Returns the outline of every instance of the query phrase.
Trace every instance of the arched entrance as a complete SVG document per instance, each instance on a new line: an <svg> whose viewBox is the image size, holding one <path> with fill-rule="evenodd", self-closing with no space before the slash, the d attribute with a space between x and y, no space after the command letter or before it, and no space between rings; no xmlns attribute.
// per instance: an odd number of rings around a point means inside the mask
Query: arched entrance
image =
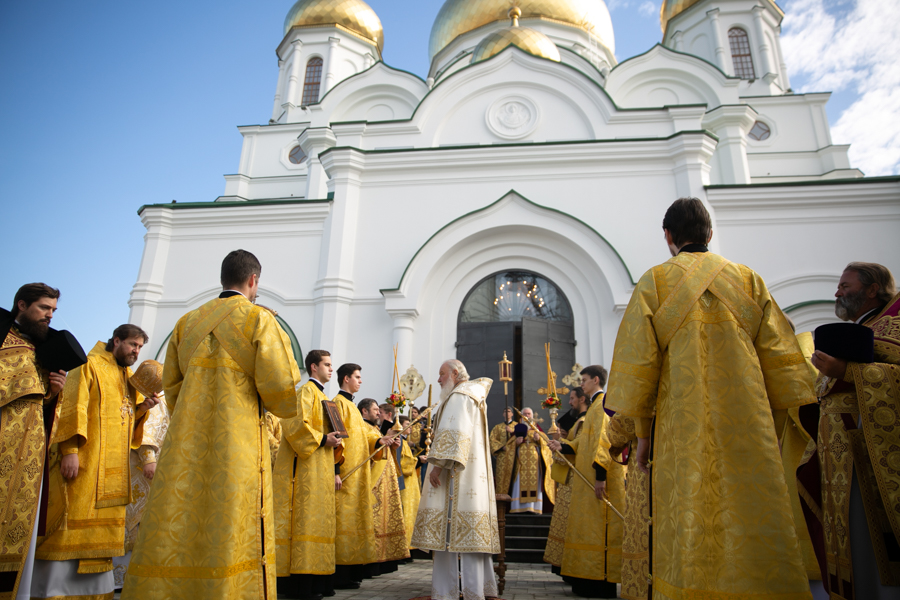
<svg viewBox="0 0 900 600"><path fill-rule="evenodd" d="M557 383L562 386L561 377L569 373L575 361L574 321L572 307L562 290L546 277L534 272L523 270L507 270L494 273L478 282L467 295L460 309L457 326L457 358L463 362L473 377L487 373L495 382L488 397L488 418L491 425L501 422L505 402L502 385L498 380L498 364L505 352L513 364L512 380L509 391L509 404L518 408L529 407L546 420L550 414L539 407L544 397L536 391L547 384L544 343L550 342L552 368L558 374ZM561 398L566 408L568 398Z"/></svg>

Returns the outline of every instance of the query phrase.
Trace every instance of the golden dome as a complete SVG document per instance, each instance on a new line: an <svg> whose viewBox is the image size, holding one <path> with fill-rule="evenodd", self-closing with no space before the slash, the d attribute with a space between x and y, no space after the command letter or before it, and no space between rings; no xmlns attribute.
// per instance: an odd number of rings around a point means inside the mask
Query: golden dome
<svg viewBox="0 0 900 600"><path fill-rule="evenodd" d="M660 19L663 32L665 32L668 22L676 16L702 0L663 0L660 12ZM783 16L783 12L773 0L768 0L768 3L779 13Z"/></svg>
<svg viewBox="0 0 900 600"><path fill-rule="evenodd" d="M287 14L284 26L285 36L295 27L306 27L335 26L376 45L380 54L383 49L384 41L382 24L376 13L363 0L298 0Z"/></svg>
<svg viewBox="0 0 900 600"><path fill-rule="evenodd" d="M492 33L483 39L475 48L471 61L473 63L487 59L501 52L509 46L515 46L531 54L558 62L560 61L560 55L557 46L544 34L535 30L518 26L518 7L510 11L512 18L512 25L505 29Z"/></svg>
<svg viewBox="0 0 900 600"><path fill-rule="evenodd" d="M614 53L614 38L611 19L607 8L603 0L517 0L514 5L521 10L522 19L538 19L570 25L588 31ZM507 21L510 7L510 0L446 0L439 12L432 29L429 45L429 53L432 60L442 50L459 36L488 24L500 21Z"/></svg>

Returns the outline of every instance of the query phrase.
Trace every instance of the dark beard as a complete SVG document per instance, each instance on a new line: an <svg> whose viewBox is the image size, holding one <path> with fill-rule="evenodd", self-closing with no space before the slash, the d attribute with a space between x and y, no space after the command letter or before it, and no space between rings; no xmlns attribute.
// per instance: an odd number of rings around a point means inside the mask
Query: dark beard
<svg viewBox="0 0 900 600"><path fill-rule="evenodd" d="M31 320L24 313L20 313L17 317L18 327L21 332L37 343L45 341L49 333L49 323Z"/></svg>
<svg viewBox="0 0 900 600"><path fill-rule="evenodd" d="M835 304L835 313L837 317L844 321L848 321L852 320L853 316L858 314L866 300L866 294L864 289L860 291L848 294L836 299Z"/></svg>

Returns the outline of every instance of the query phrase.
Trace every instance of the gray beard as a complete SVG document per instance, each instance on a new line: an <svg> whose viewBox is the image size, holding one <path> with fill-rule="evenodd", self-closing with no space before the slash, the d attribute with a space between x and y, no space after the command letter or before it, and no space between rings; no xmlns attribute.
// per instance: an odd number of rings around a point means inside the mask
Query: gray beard
<svg viewBox="0 0 900 600"><path fill-rule="evenodd" d="M443 403L451 394L455 386L452 382L449 382L446 387L442 386L440 393L440 399Z"/></svg>
<svg viewBox="0 0 900 600"><path fill-rule="evenodd" d="M835 313L837 317L844 321L849 321L853 320L853 316L858 314L866 300L865 291L861 289L859 292L848 294L835 300Z"/></svg>

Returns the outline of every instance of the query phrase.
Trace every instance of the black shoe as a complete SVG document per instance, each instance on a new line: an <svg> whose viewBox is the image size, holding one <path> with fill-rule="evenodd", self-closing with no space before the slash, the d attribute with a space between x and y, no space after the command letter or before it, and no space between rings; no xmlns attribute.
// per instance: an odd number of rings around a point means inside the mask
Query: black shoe
<svg viewBox="0 0 900 600"><path fill-rule="evenodd" d="M618 597L616 583L603 580L593 580L578 578L572 578L572 590L575 595L587 598L591 598L614 599Z"/></svg>

